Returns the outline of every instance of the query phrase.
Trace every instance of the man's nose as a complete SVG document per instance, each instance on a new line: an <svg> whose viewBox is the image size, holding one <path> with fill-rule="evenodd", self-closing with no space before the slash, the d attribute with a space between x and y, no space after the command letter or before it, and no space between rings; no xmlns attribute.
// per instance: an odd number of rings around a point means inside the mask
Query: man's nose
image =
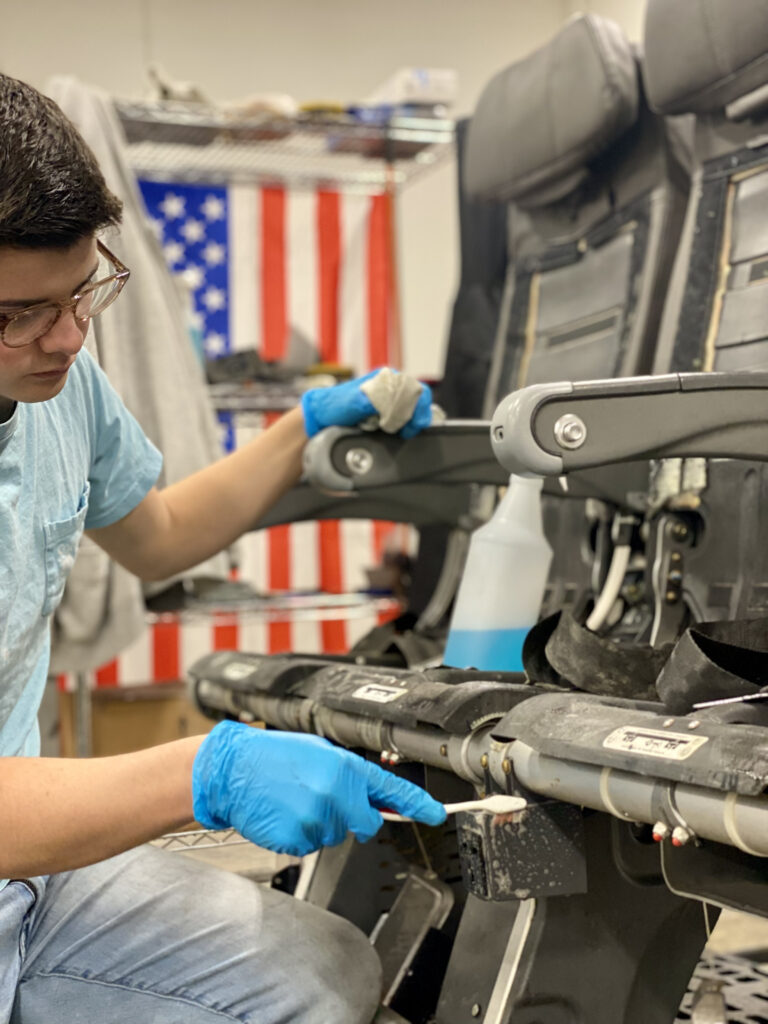
<svg viewBox="0 0 768 1024"><path fill-rule="evenodd" d="M86 331L76 320L71 310L64 310L58 319L46 333L38 339L38 344L43 351L50 354L59 353L70 355L76 355L82 347L84 342Z"/></svg>

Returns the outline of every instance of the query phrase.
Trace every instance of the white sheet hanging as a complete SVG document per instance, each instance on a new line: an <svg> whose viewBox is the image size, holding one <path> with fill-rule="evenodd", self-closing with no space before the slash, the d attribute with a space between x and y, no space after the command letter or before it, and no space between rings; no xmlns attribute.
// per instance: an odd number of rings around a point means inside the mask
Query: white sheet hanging
<svg viewBox="0 0 768 1024"><path fill-rule="evenodd" d="M131 280L118 301L93 324L87 343L131 412L165 457L161 484L173 483L220 457L217 427L201 369L187 334L182 304L162 253L148 223L134 177L126 157L123 132L109 95L70 76L57 76L44 89L73 122L97 158L109 188L124 202L124 213L119 238L110 243L132 272ZM112 659L138 636L144 626L144 606L141 583L110 560L86 537L55 620L52 672L88 671ZM228 560L223 554L184 574L227 576Z"/></svg>

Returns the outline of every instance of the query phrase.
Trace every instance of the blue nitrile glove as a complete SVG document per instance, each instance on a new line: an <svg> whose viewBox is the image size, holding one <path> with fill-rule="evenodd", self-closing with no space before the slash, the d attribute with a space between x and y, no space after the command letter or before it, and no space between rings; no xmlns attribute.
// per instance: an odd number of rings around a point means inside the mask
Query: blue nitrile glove
<svg viewBox="0 0 768 1024"><path fill-rule="evenodd" d="M307 435L311 437L324 428L331 426L356 426L376 416L378 428L390 433L398 433L404 438L413 437L430 424L432 395L429 387L406 375L385 367L371 372L359 378L331 387L310 389L302 395L301 403Z"/></svg>
<svg viewBox="0 0 768 1024"><path fill-rule="evenodd" d="M323 846L339 845L350 831L362 842L372 838L383 822L377 807L388 808L431 825L442 824L446 816L443 805L432 799L426 791L319 737L259 729L226 720L216 726L202 743L195 758L192 775L194 818L207 828L219 829L232 827L249 840L272 851L302 856Z"/></svg>

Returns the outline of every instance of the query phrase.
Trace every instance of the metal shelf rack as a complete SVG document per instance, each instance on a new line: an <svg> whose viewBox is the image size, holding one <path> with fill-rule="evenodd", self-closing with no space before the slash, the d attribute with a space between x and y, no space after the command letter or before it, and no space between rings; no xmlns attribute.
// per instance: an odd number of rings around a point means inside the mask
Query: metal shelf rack
<svg viewBox="0 0 768 1024"><path fill-rule="evenodd" d="M437 117L393 117L383 123L367 123L348 113L301 113L292 118L269 115L234 117L213 107L171 101L145 102L118 100L114 103L127 137L129 158L133 170L142 178L209 184L248 182L262 185L277 184L296 189L341 188L364 193L400 188L454 153L454 121Z"/></svg>
<svg viewBox="0 0 768 1024"><path fill-rule="evenodd" d="M219 412L232 412L240 414L261 414L271 412L285 412L293 408L298 404L305 389L290 381L283 383L255 381L245 382L219 383L208 385L208 391L215 409Z"/></svg>
<svg viewBox="0 0 768 1024"><path fill-rule="evenodd" d="M200 829L176 833L169 833L156 840L151 841L150 845L172 852L178 852L236 846L248 845L249 841L240 836L233 828L220 831L213 831Z"/></svg>

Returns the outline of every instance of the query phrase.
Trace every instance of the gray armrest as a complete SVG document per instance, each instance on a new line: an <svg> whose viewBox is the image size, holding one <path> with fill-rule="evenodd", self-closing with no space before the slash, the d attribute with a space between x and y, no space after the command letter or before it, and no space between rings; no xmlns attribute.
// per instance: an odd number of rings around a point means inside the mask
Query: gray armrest
<svg viewBox="0 0 768 1024"><path fill-rule="evenodd" d="M512 393L499 404L492 421L492 446L498 459L508 472L553 476L622 462L677 457L738 458L768 461L768 373L703 373L533 386Z"/></svg>
<svg viewBox="0 0 768 1024"><path fill-rule="evenodd" d="M378 431L372 432L349 428L335 427L322 431L307 444L304 457L304 473L306 480L317 488L335 491L352 491L363 492L391 486L413 483L455 484L462 483L504 485L508 478L494 456L490 441L490 424L486 421L448 421L407 440Z"/></svg>
<svg viewBox="0 0 768 1024"><path fill-rule="evenodd" d="M472 529L476 524L473 502L477 486L507 484L508 475L495 457L490 441L490 423L483 421L448 421L406 441L383 433L336 427L321 432L307 444L305 456L305 479L281 499L252 529L257 529L294 522L328 519L378 519L410 523L417 527L436 525ZM620 468L598 470L576 475L569 480L568 498L596 497L622 506L633 503L626 496L646 492L648 480L646 462ZM560 485L554 480L545 487L551 493L563 495Z"/></svg>
<svg viewBox="0 0 768 1024"><path fill-rule="evenodd" d="M318 490L307 483L300 483L275 504L266 515L254 524L253 530L300 521L331 519L375 519L409 523L419 528L429 525L464 526L471 528L475 524L472 508L473 489L471 485L432 484L414 483L399 485L358 493L330 494Z"/></svg>
<svg viewBox="0 0 768 1024"><path fill-rule="evenodd" d="M255 524L254 529L304 520L358 518L407 522L416 526L441 525L471 529L475 524L472 508L477 484L506 484L508 476L495 458L490 443L489 423L480 421L457 421L434 427L407 441L384 433L337 427L322 431L307 444L304 459L304 480L277 503L264 518Z"/></svg>

